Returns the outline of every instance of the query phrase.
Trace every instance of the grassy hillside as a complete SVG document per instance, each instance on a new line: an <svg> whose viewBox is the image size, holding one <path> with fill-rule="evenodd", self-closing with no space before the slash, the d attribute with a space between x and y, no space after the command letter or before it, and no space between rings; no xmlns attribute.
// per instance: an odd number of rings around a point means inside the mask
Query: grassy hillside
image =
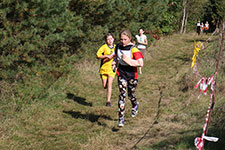
<svg viewBox="0 0 225 150"><path fill-rule="evenodd" d="M122 150L126 149L153 150L184 150L195 149L194 144L194 139L202 134L202 129L205 119L208 106L210 89L207 96L203 95L198 99L198 90L193 88L199 79L192 72L190 68L193 51L193 41L197 39L200 40L205 40L209 37L205 35L198 37L193 33L183 35L177 34L165 37L151 44L147 52L143 69L143 74L139 76L139 84L136 93L136 95L140 103L139 114L134 118L131 117L131 105L128 99L126 102L126 107L125 124L124 128L117 128L118 121L117 104L118 95L117 80L115 79L113 85L112 104L111 108L105 107L106 97L106 92L102 87L100 78L98 73L99 63L97 60L85 60L69 65L69 71L62 74L50 85L40 95L35 102L30 103L22 107L21 111L9 112L5 114L0 113L0 118L4 118L0 123L0 149L5 150L29 150L37 150L41 149L46 150L79 150ZM225 76L224 61L222 61L218 76L216 88L216 102L210 124L208 135L221 138L217 143L206 142L205 149L223 149L225 146L224 124L225 100L224 94L225 90ZM211 41L207 44L208 48L199 52L199 71L203 76L208 76L215 71L215 62L219 48L219 35L212 37Z"/></svg>

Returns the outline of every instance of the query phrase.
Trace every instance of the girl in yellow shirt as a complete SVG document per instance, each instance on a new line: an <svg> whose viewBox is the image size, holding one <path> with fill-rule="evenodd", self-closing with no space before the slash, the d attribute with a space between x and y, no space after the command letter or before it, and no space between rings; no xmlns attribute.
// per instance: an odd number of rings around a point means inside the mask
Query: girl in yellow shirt
<svg viewBox="0 0 225 150"><path fill-rule="evenodd" d="M111 100L112 86L113 80L115 76L115 72L113 71L112 66L113 58L115 54L114 55L115 47L114 42L114 38L113 34L109 33L105 35L105 40L106 44L102 45L98 50L96 55L98 59L101 59L101 64L99 72L100 76L101 76L102 82L104 89L107 89L107 101L106 106L110 107L111 105Z"/></svg>

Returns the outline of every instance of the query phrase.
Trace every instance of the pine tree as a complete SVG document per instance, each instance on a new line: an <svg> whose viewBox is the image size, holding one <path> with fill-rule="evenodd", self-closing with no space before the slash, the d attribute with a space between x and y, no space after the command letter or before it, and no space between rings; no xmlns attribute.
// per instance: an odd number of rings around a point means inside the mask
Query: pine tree
<svg viewBox="0 0 225 150"><path fill-rule="evenodd" d="M83 24L82 17L73 15L75 14L69 10L68 7L70 0L66 0L62 1L58 0L40 0L22 1L14 0L6 1L8 0L3 0L0 4L1 9L0 12L1 17L0 21L0 33L1 41L0 45L1 55L1 64L3 68L7 68L9 66L13 66L15 67L22 63L22 64L27 63L31 64L37 61L47 63L52 61L56 61L62 57L66 53L70 53L72 48L70 45L74 38L79 37L83 34L80 28Z"/></svg>

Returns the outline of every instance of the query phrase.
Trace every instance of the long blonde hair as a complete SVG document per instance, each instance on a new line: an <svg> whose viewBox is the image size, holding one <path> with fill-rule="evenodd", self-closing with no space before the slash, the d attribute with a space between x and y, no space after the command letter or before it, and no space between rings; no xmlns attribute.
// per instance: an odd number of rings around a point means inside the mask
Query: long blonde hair
<svg viewBox="0 0 225 150"><path fill-rule="evenodd" d="M121 35L126 35L132 42L132 36L130 31L126 29L124 30L122 30L119 35L121 38Z"/></svg>

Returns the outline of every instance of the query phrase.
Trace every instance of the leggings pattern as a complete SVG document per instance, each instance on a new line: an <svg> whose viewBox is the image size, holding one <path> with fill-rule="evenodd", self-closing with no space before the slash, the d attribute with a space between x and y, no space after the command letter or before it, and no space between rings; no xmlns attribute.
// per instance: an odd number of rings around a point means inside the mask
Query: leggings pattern
<svg viewBox="0 0 225 150"><path fill-rule="evenodd" d="M127 87L128 89L128 97L131 102L133 108L134 107L135 107L137 103L136 97L135 96L135 92L138 82L138 80L137 79L133 79L129 80L128 81L120 77L118 77L118 81L119 91L120 92L118 104L119 110L119 118L124 117L125 111L125 105L126 91Z"/></svg>

